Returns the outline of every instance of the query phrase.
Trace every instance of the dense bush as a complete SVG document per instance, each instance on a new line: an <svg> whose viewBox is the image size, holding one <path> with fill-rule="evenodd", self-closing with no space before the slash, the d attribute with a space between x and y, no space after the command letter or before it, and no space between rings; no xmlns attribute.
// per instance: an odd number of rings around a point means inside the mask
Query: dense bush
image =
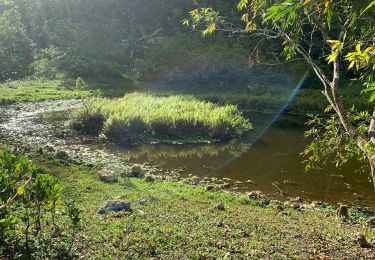
<svg viewBox="0 0 375 260"><path fill-rule="evenodd" d="M0 150L0 258L3 256L22 258L43 258L44 253L50 256L61 257L68 257L72 248L74 241L74 236L80 220L80 211L71 203L66 206L64 215L58 213L62 203L61 188L57 180L40 170L25 157L11 152L5 148ZM39 250L42 245L45 250Z"/></svg>
<svg viewBox="0 0 375 260"><path fill-rule="evenodd" d="M113 100L105 99L94 99L87 101L85 110L80 113L73 124L76 129L88 132L98 132L102 119L106 120L101 131L111 139L117 142L125 143L144 142L163 142L168 141L195 142L216 141L225 140L238 137L250 130L252 126L248 119L244 118L235 105L219 106L209 102L201 101L191 96L186 96L182 95L165 97L155 96L148 94L134 93L126 95L122 98Z"/></svg>

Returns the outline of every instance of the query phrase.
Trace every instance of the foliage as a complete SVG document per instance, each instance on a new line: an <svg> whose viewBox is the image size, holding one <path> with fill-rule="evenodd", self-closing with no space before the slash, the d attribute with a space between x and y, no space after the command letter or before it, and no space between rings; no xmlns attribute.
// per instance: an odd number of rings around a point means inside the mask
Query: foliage
<svg viewBox="0 0 375 260"><path fill-rule="evenodd" d="M195 29L201 29L203 35L212 34L215 30L227 30L239 33L248 33L263 35L272 39L277 38L283 38L284 53L287 60L294 58L298 53L304 58L308 57L311 61L322 60L322 56L315 58L320 52L333 52L324 56L329 63L333 62L339 55L343 55L348 63L348 70L354 67L358 70L367 68L370 70L361 76L367 76L366 80L371 81L374 68L374 58L373 33L375 24L373 17L374 12L373 1L339 1L317 0L297 1L289 0L263 1L259 0L255 1L239 0L237 7L238 11L242 13L243 26L230 25L232 21L220 15L218 11L210 7L204 7L192 10L190 14L190 18L185 20L184 23L191 26ZM339 35L342 29L343 34ZM354 47L355 51L350 51Z"/></svg>
<svg viewBox="0 0 375 260"><path fill-rule="evenodd" d="M129 74L134 65L135 59L142 59L148 51L149 47L161 36L170 36L181 29L180 20L185 9L193 5L183 0L173 1L157 0L153 1L145 0L111 0L107 1L65 0L50 1L38 0L25 0L13 1L1 0L0 5L0 69L2 73L0 79L19 78L33 74L39 77L53 78L60 74L75 78L81 76L86 78L95 77L121 77L124 73Z"/></svg>
<svg viewBox="0 0 375 260"><path fill-rule="evenodd" d="M356 144L347 132L343 129L339 120L336 115L333 114L328 118L316 115L311 117L307 124L311 127L305 134L306 137L312 139L311 143L308 146L303 153L307 157L306 168L308 170L318 167L320 163L325 163L333 160L337 167L338 167L345 163L351 159L357 159L363 161L367 160L366 155ZM352 108L348 113L348 118L350 118L352 123L358 128L361 135L365 136L368 132L368 123L370 120L370 115L367 111L359 112ZM367 150L373 150L372 146L368 143ZM331 110L329 106L326 110L327 112Z"/></svg>
<svg viewBox="0 0 375 260"><path fill-rule="evenodd" d="M0 253L11 254L17 254L13 256L26 258L38 253L34 247L39 239L48 232L50 241L54 237L60 237L61 241L72 238L57 235L58 226L57 222L62 216L56 211L61 202L61 193L62 189L57 180L51 176L46 174L41 174L38 168L30 162L27 158L16 153L12 153L6 148L0 150L0 243L5 246L0 248ZM80 219L79 210L73 206L68 206L68 216L71 220L72 224L71 228L73 232L77 229ZM53 248L53 243L46 248ZM68 250L64 253L69 255Z"/></svg>
<svg viewBox="0 0 375 260"><path fill-rule="evenodd" d="M103 99L93 99L86 102L86 109L78 116L78 120L81 124L90 122L90 118L95 119L100 118L100 115L105 118L103 132L114 141L125 143L163 141L167 140L189 142L213 141L218 140L225 140L238 137L251 129L251 125L249 121L243 117L237 108L232 105L220 106L207 102L199 100L191 96L186 96L180 95L165 97L139 93L127 94L122 98L113 100Z"/></svg>
<svg viewBox="0 0 375 260"><path fill-rule="evenodd" d="M22 19L15 5L10 1L1 0L0 3L0 80L12 79L22 78L29 74L30 69L30 65L32 61L33 43L27 34L26 28L22 22Z"/></svg>

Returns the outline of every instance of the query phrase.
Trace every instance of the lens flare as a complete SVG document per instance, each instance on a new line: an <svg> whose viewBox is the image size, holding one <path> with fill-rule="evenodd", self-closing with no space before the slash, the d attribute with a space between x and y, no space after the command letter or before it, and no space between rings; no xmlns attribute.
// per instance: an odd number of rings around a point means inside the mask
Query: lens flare
<svg viewBox="0 0 375 260"><path fill-rule="evenodd" d="M301 79L293 90L291 95L285 104L273 117L266 125L266 126L261 129L256 135L250 134L248 138L244 140L246 140L254 144L263 137L266 132L276 123L287 110L292 103L295 99L303 87L306 80L310 72L310 69L307 69ZM232 163L238 159L243 154L250 150L252 146L249 146L249 148L242 152L240 156L236 156L215 167L215 169L206 175L210 176L226 167L228 165Z"/></svg>

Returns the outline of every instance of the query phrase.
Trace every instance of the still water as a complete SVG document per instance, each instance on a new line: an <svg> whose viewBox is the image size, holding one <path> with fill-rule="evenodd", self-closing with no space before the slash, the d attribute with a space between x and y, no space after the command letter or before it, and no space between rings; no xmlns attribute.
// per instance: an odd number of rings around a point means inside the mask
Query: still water
<svg viewBox="0 0 375 260"><path fill-rule="evenodd" d="M146 145L131 149L120 148L111 146L107 149L113 149L130 155L130 161L138 163L148 162L153 165L157 165L166 170L183 169L185 175L191 174L203 177L208 176L222 178L230 178L242 182L240 186L242 190L258 190L279 198L294 197L298 196L310 200L315 200L333 203L345 203L351 205L364 205L375 207L375 190L369 180L367 168L363 164L353 161L338 169L332 165L323 165L321 170L306 172L301 154L308 143L304 136L304 128L292 126L280 126L272 114L253 113L248 115L254 124L254 131L241 140L226 144L194 145Z"/></svg>
<svg viewBox="0 0 375 260"><path fill-rule="evenodd" d="M147 163L160 169L165 172L179 169L183 176L191 174L204 177L230 178L239 182L239 188L244 191L259 190L266 194L270 194L280 199L298 196L308 200L317 200L332 203L345 203L351 205L363 205L375 208L375 190L369 180L368 172L357 170L364 166L356 162L350 162L339 170L331 165L324 166L322 170L305 173L303 159L300 154L308 142L304 137L304 128L292 126L281 126L277 122L277 115L257 113L249 113L248 115L254 126L254 130L247 136L242 139L222 144L186 145L144 145L136 147L121 147L107 142L94 139L85 139L71 133L68 129L69 118L74 111L83 105L80 101L56 101L17 106L0 107L2 117L0 121L0 142L18 144L28 144L34 146L53 145L57 150L63 149L73 158L82 157L82 161L102 162L113 166L119 160L125 165L131 163Z"/></svg>

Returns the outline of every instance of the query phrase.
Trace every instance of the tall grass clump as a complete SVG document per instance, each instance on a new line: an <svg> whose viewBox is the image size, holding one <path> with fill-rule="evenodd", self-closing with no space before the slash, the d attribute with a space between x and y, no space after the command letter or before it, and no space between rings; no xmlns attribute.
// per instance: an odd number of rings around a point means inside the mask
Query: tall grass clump
<svg viewBox="0 0 375 260"><path fill-rule="evenodd" d="M151 143L155 142L164 143L172 142L191 143L222 141L239 137L252 128L250 121L242 116L237 107L232 105L220 106L206 101L202 101L188 95L158 96L142 93L132 93L118 99L112 99L96 98L88 100L85 104L85 109L78 114L73 125L77 129L87 133L95 132L104 134L113 141L121 143ZM102 125L101 129L92 130L93 125ZM93 124L95 120L100 121Z"/></svg>

